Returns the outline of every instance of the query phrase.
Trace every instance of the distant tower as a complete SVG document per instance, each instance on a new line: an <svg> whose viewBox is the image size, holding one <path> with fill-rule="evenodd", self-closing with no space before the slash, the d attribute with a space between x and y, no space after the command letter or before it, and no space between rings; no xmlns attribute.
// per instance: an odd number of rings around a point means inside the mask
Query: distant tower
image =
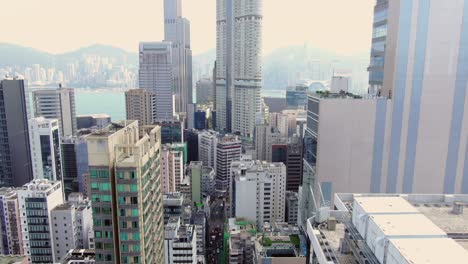
<svg viewBox="0 0 468 264"><path fill-rule="evenodd" d="M187 19L182 17L182 9L181 0L164 0L164 14L165 36L165 41L170 41L172 44L172 63L174 75L174 81L175 113L187 113L187 105L193 103L192 88L192 53L190 43L190 23Z"/></svg>
<svg viewBox="0 0 468 264"><path fill-rule="evenodd" d="M216 86L217 122L220 130L230 131L245 137L253 137L255 122L261 114L261 99L262 77L261 69L262 27L262 0L217 0L217 51Z"/></svg>
<svg viewBox="0 0 468 264"><path fill-rule="evenodd" d="M152 112L153 122L170 122L174 120L173 86L172 51L170 42L146 42L140 43L139 50L139 87L153 93L155 95L152 99Z"/></svg>

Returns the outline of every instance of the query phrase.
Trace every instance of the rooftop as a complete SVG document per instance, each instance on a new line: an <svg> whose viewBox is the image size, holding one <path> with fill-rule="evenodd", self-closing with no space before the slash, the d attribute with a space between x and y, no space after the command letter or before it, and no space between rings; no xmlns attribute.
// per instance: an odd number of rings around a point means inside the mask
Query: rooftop
<svg viewBox="0 0 468 264"><path fill-rule="evenodd" d="M355 202L360 205L365 212L370 214L381 213L399 213L403 212L410 213L418 213L418 210L405 200L400 197L355 197Z"/></svg>
<svg viewBox="0 0 468 264"><path fill-rule="evenodd" d="M458 264L466 264L468 261L468 252L459 245L453 242L453 240L448 238L438 238L436 239L392 239L391 243L409 263L420 264L439 264L443 263Z"/></svg>
<svg viewBox="0 0 468 264"><path fill-rule="evenodd" d="M95 131L90 134L89 137L94 137L92 136L99 137L107 137L115 133L129 125L132 124L138 121L128 120L124 120L117 122L113 122L107 126L107 127L100 130Z"/></svg>
<svg viewBox="0 0 468 264"><path fill-rule="evenodd" d="M396 215L372 215L370 216L373 220L386 235L391 236L415 236L423 234L433 236L446 236L446 233L432 222L428 218L421 214L405 214L401 215L400 214Z"/></svg>
<svg viewBox="0 0 468 264"><path fill-rule="evenodd" d="M23 256L15 255L0 255L0 264L7 264L24 263L28 263L27 261L27 257Z"/></svg>

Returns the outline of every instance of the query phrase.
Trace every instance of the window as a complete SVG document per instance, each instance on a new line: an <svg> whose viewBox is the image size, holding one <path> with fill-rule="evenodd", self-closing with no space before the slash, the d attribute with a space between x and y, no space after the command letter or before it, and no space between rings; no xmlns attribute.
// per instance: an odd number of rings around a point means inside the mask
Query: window
<svg viewBox="0 0 468 264"><path fill-rule="evenodd" d="M98 172L95 170L89 170L90 178L97 178Z"/></svg>

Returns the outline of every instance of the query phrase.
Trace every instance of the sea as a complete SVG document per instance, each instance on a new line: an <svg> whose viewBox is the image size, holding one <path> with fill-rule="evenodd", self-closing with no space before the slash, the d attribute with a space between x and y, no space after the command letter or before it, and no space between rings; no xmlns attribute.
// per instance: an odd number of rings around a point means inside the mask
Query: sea
<svg viewBox="0 0 468 264"><path fill-rule="evenodd" d="M126 118L125 101L124 90L116 90L106 89L92 90L75 89L77 115L94 114L107 114L111 116L112 120L122 120ZM285 98L286 92L283 90L262 90L262 96L267 97Z"/></svg>

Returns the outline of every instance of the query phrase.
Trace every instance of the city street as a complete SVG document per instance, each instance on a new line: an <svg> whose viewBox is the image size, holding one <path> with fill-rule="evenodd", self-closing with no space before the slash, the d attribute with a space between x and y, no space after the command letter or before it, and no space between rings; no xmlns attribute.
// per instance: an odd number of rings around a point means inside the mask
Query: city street
<svg viewBox="0 0 468 264"><path fill-rule="evenodd" d="M209 220L209 239L207 247L207 255L206 259L208 264L219 264L223 262L221 262L223 247L223 235L224 213L224 203L222 199L218 198L212 202L210 206L211 208L211 216Z"/></svg>

